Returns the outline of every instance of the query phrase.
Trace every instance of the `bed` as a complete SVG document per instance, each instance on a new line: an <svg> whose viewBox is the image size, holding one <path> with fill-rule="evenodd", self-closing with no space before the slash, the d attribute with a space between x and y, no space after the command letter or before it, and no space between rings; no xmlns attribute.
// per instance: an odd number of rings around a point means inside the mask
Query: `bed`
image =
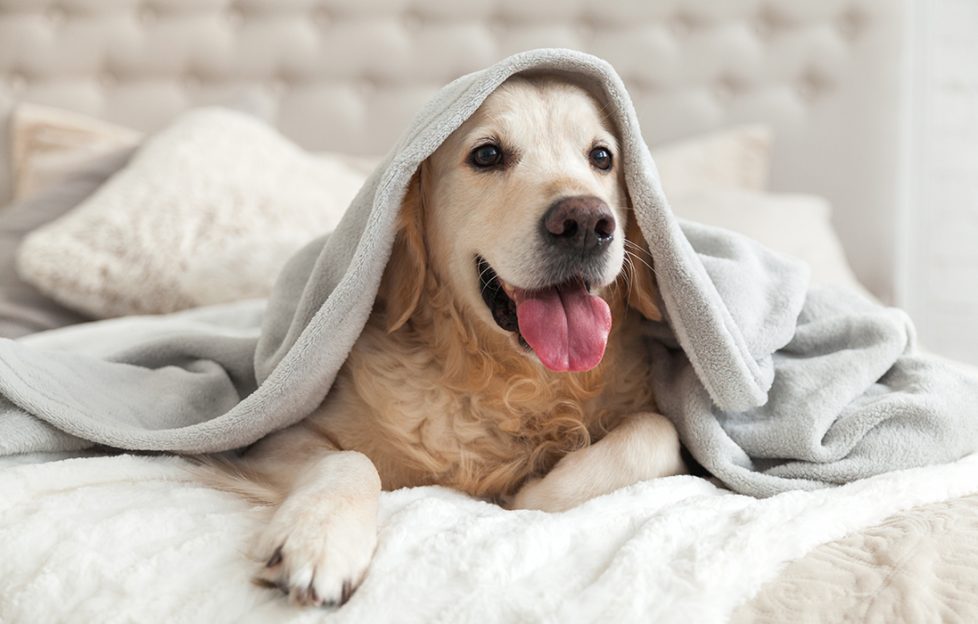
<svg viewBox="0 0 978 624"><path fill-rule="evenodd" d="M897 237L891 208L899 204L900 126L906 105L900 60L904 49L904 3L864 1L599 4L402 2L124 1L64 0L58 3L0 3L0 113L20 110L21 125L5 123L7 144L31 135L39 149L12 152L0 175L0 197L45 181L44 149L78 146L94 134L125 150L188 109L205 104L245 105L307 149L339 154L353 172L386 150L425 99L444 82L523 48L563 45L599 54L616 66L632 93L654 155L672 149L666 185L684 216L735 228L809 260L818 279L866 289L883 301L893 300ZM976 458L876 477L834 489L757 499L731 494L701 478L683 477L640 483L563 514L515 513L436 487L386 493L382 501L380 547L369 577L352 602L336 613L299 609L249 582L254 556L247 548L268 511L195 483L173 456L65 454L4 458L0 471L0 621L788 621L973 621L978 611L978 487ZM715 158L747 160L762 149L762 164L736 176L716 174ZM57 330L24 339L57 349ZM704 179L716 184L725 201L697 191ZM688 139L748 124L731 137ZM138 330L139 317L104 320ZM22 113L24 101L54 107ZM703 178L680 178L699 166ZM108 122L69 117L68 110ZM58 325L84 319L57 317Z"/></svg>

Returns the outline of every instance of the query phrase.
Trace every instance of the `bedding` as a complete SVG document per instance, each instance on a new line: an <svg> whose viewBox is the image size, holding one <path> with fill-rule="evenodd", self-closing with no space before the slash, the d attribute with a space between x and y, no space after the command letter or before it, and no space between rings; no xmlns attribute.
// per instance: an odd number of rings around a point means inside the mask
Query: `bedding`
<svg viewBox="0 0 978 624"><path fill-rule="evenodd" d="M741 619L752 596L769 581L776 583L784 563L800 558L814 547L881 522L895 512L929 504L955 505L955 498L975 496L978 458L879 476L837 488L808 492L792 492L764 499L732 494L696 477L680 476L640 483L559 514L506 510L441 487L424 487L385 493L381 497L379 547L365 581L347 605L337 611L293 607L276 592L251 585L250 574L259 563L246 548L268 513L233 496L202 487L188 477L179 458L123 455L0 468L0 590L0 621L356 622L703 622L727 622L735 611ZM906 539L926 539L952 511L943 511L922 530L905 532ZM859 614L837 608L826 613L844 615L838 621L862 621ZM975 572L960 568L959 575L975 580Z"/></svg>
<svg viewBox="0 0 978 624"><path fill-rule="evenodd" d="M942 502L925 505L894 514L881 523L818 547L802 558L789 563L751 599L736 609L730 618L733 624L797 622L806 623L860 622L866 624L901 622L978 622L978 495L973 494Z"/></svg>

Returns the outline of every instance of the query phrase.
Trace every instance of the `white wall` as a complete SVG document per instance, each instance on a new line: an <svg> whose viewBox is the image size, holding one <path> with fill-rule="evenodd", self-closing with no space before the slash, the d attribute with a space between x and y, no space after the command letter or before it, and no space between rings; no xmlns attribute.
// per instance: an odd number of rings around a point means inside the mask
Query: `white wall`
<svg viewBox="0 0 978 624"><path fill-rule="evenodd" d="M909 202L903 218L902 290L900 303L909 310L917 322L922 345L937 352L978 364L978 0L915 0L911 13L912 51L912 105L910 115L910 152L906 185Z"/></svg>

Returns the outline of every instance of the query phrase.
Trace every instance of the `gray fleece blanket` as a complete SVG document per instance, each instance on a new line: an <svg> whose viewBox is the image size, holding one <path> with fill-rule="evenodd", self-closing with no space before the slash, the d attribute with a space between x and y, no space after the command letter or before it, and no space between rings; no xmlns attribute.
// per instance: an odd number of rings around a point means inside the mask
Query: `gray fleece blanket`
<svg viewBox="0 0 978 624"><path fill-rule="evenodd" d="M307 246L289 262L268 302L221 306L158 318L124 319L63 330L26 341L0 341L0 454L72 449L96 445L125 449L198 453L240 448L307 416L323 399L368 318L393 243L397 211L413 172L508 76L530 70L574 77L593 88L622 134L622 161L635 216L651 250L666 319L649 325L648 337L660 410L674 421L693 457L733 490L761 496L846 482L886 471L954 460L978 448L978 382L938 362L913 353L913 328L903 312L880 307L848 292L809 289L806 267L733 233L694 224L680 224L672 214L624 84L607 63L579 52L549 49L522 53L447 85L429 103L357 195L337 230Z"/></svg>

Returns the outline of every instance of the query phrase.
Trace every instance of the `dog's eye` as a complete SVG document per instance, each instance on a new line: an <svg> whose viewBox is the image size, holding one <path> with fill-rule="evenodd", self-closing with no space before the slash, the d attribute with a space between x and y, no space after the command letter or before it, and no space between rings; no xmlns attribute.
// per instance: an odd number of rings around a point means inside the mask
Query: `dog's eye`
<svg viewBox="0 0 978 624"><path fill-rule="evenodd" d="M598 169L606 171L611 169L612 163L612 154L607 148L601 147L594 147L589 154L589 158L592 165Z"/></svg>
<svg viewBox="0 0 978 624"><path fill-rule="evenodd" d="M503 157L502 149L498 145L492 144L486 144L478 147L473 150L470 156L470 161L476 168L488 168L497 166L502 163Z"/></svg>

